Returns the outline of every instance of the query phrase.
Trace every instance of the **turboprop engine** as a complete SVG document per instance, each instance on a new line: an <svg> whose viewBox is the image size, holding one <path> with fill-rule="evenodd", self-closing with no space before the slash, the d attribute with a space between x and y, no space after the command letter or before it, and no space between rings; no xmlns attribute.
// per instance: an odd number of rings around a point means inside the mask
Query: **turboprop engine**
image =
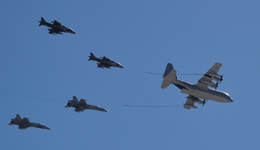
<svg viewBox="0 0 260 150"><path fill-rule="evenodd" d="M223 79L223 75L221 75L213 73L208 73L208 75L212 77L212 79L218 82L221 82Z"/></svg>
<svg viewBox="0 0 260 150"><path fill-rule="evenodd" d="M198 108L196 105L186 104L185 103L184 108L188 109L193 108L195 109Z"/></svg>
<svg viewBox="0 0 260 150"><path fill-rule="evenodd" d="M204 106L205 101L203 101L196 97L190 95L187 97L189 101L198 102L196 103L203 104ZM186 103L184 106L184 108L188 109L192 108L196 109L194 108L199 108L197 106L192 103Z"/></svg>
<svg viewBox="0 0 260 150"><path fill-rule="evenodd" d="M200 81L200 82L204 83L213 88L217 88L218 87L218 83L216 83L209 81L211 82L207 81L202 81L204 80Z"/></svg>

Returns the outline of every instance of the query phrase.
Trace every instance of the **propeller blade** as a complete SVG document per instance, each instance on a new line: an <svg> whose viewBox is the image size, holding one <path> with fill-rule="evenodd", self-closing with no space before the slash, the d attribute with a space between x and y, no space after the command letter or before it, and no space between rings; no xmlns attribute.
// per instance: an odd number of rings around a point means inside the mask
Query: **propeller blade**
<svg viewBox="0 0 260 150"><path fill-rule="evenodd" d="M223 79L223 75L221 75L220 79L220 83Z"/></svg>
<svg viewBox="0 0 260 150"><path fill-rule="evenodd" d="M217 89L219 82L217 82L215 87L215 91Z"/></svg>
<svg viewBox="0 0 260 150"><path fill-rule="evenodd" d="M206 103L204 98L202 106L204 106L205 102Z"/></svg>

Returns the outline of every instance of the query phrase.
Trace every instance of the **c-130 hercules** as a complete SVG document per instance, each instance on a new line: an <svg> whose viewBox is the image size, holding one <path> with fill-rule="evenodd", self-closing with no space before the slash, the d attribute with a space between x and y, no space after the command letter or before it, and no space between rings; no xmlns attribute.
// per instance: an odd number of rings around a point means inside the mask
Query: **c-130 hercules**
<svg viewBox="0 0 260 150"><path fill-rule="evenodd" d="M58 34L62 34L61 32L76 34L77 33L70 28L68 28L64 26L59 22L55 20L51 22L53 23L53 24L46 22L43 17L41 17L41 21L38 22L40 22L39 26L44 25L49 27L51 28L47 30L49 30L49 34L55 34L53 35Z"/></svg>
<svg viewBox="0 0 260 150"><path fill-rule="evenodd" d="M172 63L168 63L165 70L163 77L163 81L161 87L163 89L167 88L170 84L173 84L180 89L181 89L181 92L185 94L189 94L189 95L185 104L184 103L184 108L188 109L192 108L196 108L198 107L193 104L196 102L204 105L206 100L211 100L219 102L233 102L232 98L226 93L221 91L210 89L209 90L208 86L214 88L218 87L218 80L219 82L223 80L223 76L218 74L217 73L220 68L223 65L220 63L215 63L208 71L197 83L198 84L191 84L187 82L179 80L176 76L177 71L173 69ZM212 80L213 80L217 81L217 83L213 83ZM204 101L200 100L201 99L199 98L204 99Z"/></svg>
<svg viewBox="0 0 260 150"><path fill-rule="evenodd" d="M29 127L35 127L45 129L51 130L51 128L45 126L39 123L30 122L29 119L24 117L22 120L19 114L16 114L16 116L13 120L12 118L11 122L8 124L11 125L15 124L19 126L18 128L21 129L25 129Z"/></svg>
<svg viewBox="0 0 260 150"><path fill-rule="evenodd" d="M78 99L77 100L76 96L73 96L73 100L68 100L68 102L66 106L64 107L73 107L76 109L73 111L78 112L82 111L82 112L86 109L99 110L97 111L109 112L109 111L105 109L95 105L90 105L86 103L86 100L82 99L81 98L79 102Z"/></svg>

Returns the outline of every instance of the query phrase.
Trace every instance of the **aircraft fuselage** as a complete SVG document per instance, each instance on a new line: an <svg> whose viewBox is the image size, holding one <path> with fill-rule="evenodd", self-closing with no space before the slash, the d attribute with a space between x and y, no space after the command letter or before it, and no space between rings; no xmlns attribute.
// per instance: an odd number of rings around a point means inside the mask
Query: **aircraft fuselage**
<svg viewBox="0 0 260 150"><path fill-rule="evenodd" d="M219 102L233 102L233 101L229 95L227 93L220 91L207 88L208 89L202 89L195 85L187 82L177 79L172 82L172 83L179 88L180 88L182 93L188 94L193 96L199 98L206 100L211 100Z"/></svg>

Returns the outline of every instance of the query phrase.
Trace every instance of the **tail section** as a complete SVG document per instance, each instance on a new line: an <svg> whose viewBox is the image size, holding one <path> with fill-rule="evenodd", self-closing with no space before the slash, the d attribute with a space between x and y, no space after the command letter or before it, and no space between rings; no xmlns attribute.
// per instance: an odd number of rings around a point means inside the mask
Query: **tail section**
<svg viewBox="0 0 260 150"><path fill-rule="evenodd" d="M88 62L89 61L92 60L96 60L94 59L96 58L92 52L91 51L89 58Z"/></svg>
<svg viewBox="0 0 260 150"><path fill-rule="evenodd" d="M39 26L43 25L47 23L43 17L41 17L41 21L38 22L40 22Z"/></svg>
<svg viewBox="0 0 260 150"><path fill-rule="evenodd" d="M14 119L18 120L22 120L19 114L16 114L16 118Z"/></svg>
<svg viewBox="0 0 260 150"><path fill-rule="evenodd" d="M71 100L75 103L78 103L78 100L76 96L73 96L73 100Z"/></svg>
<svg viewBox="0 0 260 150"><path fill-rule="evenodd" d="M174 69L171 63L168 63L165 70L163 77L163 81L161 87L163 89L167 88L175 79L176 81L176 72L178 71L174 70Z"/></svg>

